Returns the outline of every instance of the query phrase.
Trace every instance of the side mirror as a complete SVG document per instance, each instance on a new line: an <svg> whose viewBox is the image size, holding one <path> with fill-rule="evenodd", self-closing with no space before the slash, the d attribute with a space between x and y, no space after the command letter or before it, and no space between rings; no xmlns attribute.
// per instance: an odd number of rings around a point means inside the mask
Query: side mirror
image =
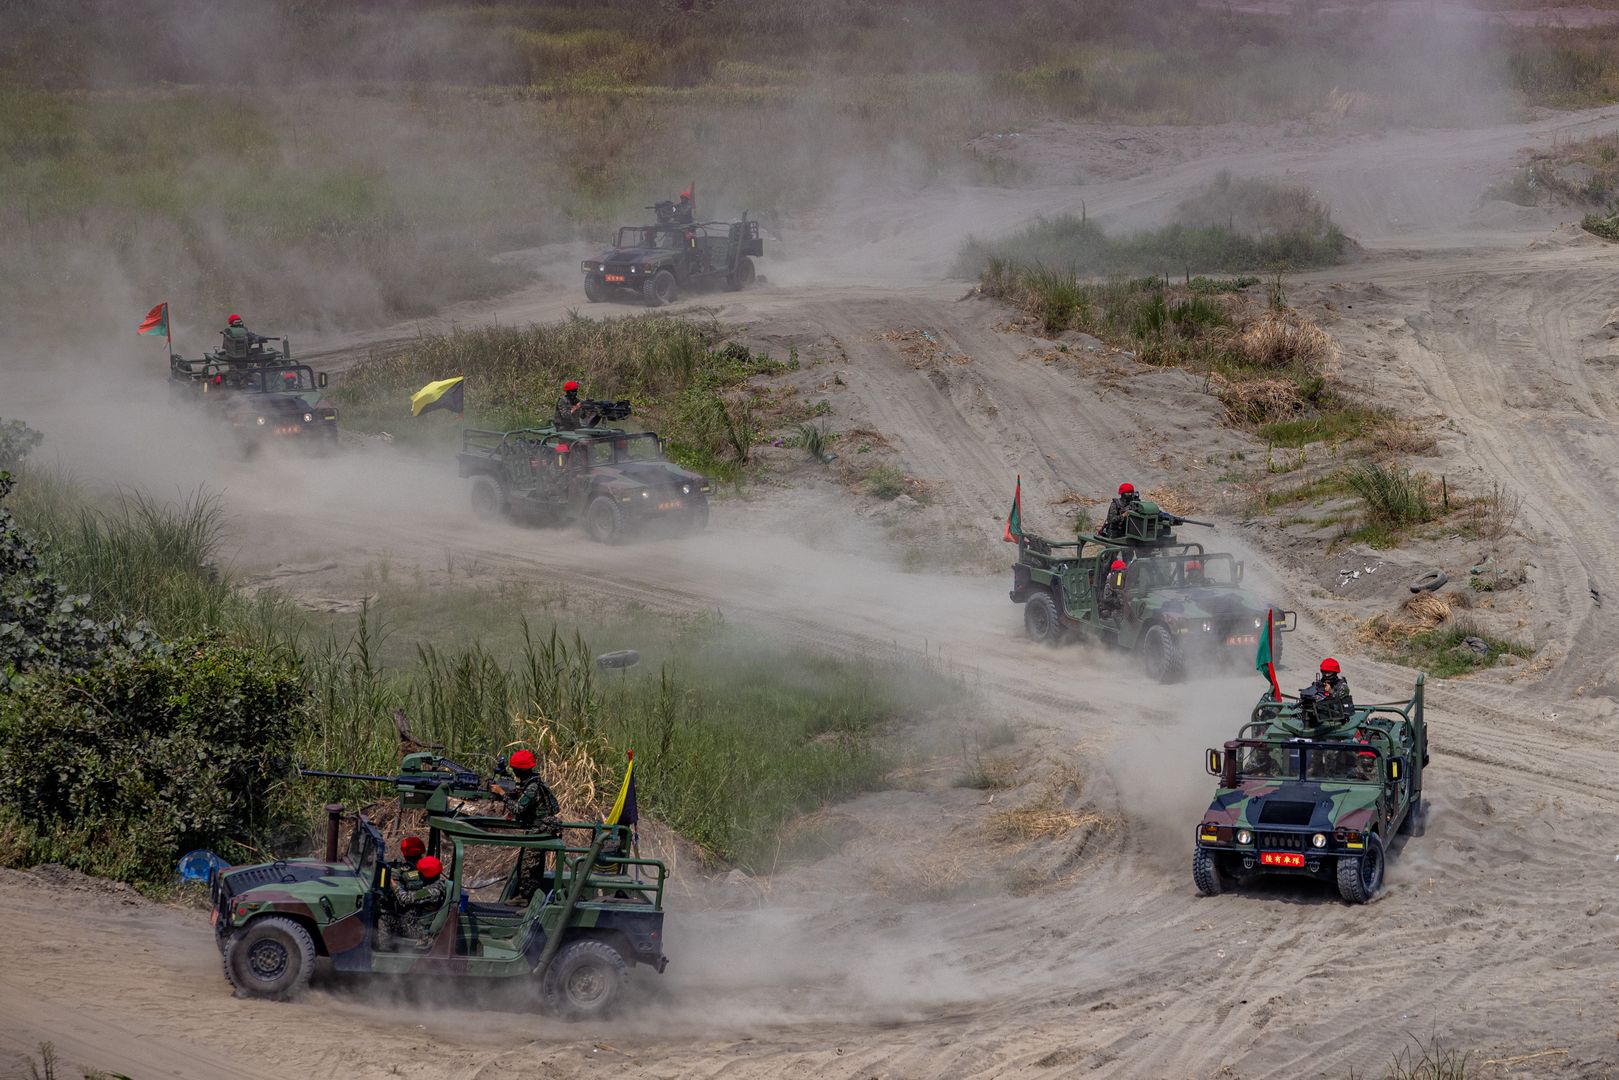
<svg viewBox="0 0 1619 1080"><path fill-rule="evenodd" d="M1237 581L1242 581L1245 573L1245 563L1242 561L1238 561L1235 565L1235 576Z"/></svg>
<svg viewBox="0 0 1619 1080"><path fill-rule="evenodd" d="M323 389L328 386L328 373L322 372L317 375L317 381L318 387Z"/></svg>
<svg viewBox="0 0 1619 1080"><path fill-rule="evenodd" d="M1210 775L1219 776L1222 771L1222 751L1210 748L1206 752L1206 770Z"/></svg>

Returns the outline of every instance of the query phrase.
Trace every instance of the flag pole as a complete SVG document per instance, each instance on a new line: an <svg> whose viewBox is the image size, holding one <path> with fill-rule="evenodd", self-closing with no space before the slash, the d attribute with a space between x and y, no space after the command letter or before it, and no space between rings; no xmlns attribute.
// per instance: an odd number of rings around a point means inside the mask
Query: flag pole
<svg viewBox="0 0 1619 1080"><path fill-rule="evenodd" d="M170 354L171 363L174 353L172 342L172 326L169 302L163 302L164 320L168 350Z"/></svg>

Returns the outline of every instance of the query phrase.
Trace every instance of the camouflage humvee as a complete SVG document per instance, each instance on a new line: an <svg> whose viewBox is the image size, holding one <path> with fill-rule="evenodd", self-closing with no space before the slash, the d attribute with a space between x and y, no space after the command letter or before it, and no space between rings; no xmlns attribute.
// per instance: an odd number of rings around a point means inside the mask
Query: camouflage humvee
<svg viewBox="0 0 1619 1080"><path fill-rule="evenodd" d="M707 525L712 481L665 459L663 443L654 432L631 432L617 427L593 426L571 430L543 427L507 431L465 430L458 460L459 475L473 480L470 496L473 512L483 519L504 516L558 524L580 520L593 540L611 544L656 526L680 532L698 532Z"/></svg>
<svg viewBox="0 0 1619 1080"><path fill-rule="evenodd" d="M565 823L547 830L523 827L503 817L471 816L450 807L468 798L488 797L478 778L428 754L409 754L397 780L403 805L426 811L429 828L426 848L443 862L447 896L416 938L389 932L395 866L388 864L382 833L358 814L345 851L338 855L335 817L325 859L301 858L218 870L210 876L213 924L227 978L241 995L285 1000L307 987L317 957L329 958L333 970L353 973L431 975L524 980L536 1004L572 1017L601 1017L616 1005L632 965L649 965L661 973L667 964L662 945L665 863L625 856L610 841L623 842L624 828L590 823ZM474 851L502 851L515 855L497 901L473 901L466 868ZM568 842L569 834L587 834L588 842Z"/></svg>
<svg viewBox="0 0 1619 1080"><path fill-rule="evenodd" d="M1423 710L1425 677L1419 675L1412 698L1408 702L1358 706L1318 698L1310 689L1275 703L1267 692L1236 739L1207 752L1206 769L1219 778L1219 788L1197 831L1192 875L1200 893L1211 897L1252 876L1275 873L1302 875L1335 882L1344 901L1363 904L1378 892L1383 882L1386 850L1396 834L1413 831L1421 817L1423 772L1430 759Z"/></svg>
<svg viewBox="0 0 1619 1080"><path fill-rule="evenodd" d="M1028 534L1021 536L1010 599L1024 605L1025 630L1030 639L1056 645L1069 636L1085 636L1140 654L1147 676L1159 682L1176 681L1192 669L1251 663L1268 616L1274 611L1275 629L1286 633L1296 627L1296 614L1265 602L1242 586L1245 565L1227 553L1208 553L1200 543L1179 541L1172 529L1180 524L1206 524L1166 513L1149 501L1142 501L1127 515L1117 535L1080 534L1074 542L1059 542ZM1110 607L1106 593L1110 567L1116 559L1127 563L1116 603ZM1274 638L1272 659L1280 665L1283 638Z"/></svg>

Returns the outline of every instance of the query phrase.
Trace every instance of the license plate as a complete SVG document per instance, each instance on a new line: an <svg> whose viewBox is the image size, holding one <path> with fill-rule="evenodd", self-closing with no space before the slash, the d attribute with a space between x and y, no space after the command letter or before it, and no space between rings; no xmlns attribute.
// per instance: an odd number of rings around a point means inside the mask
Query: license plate
<svg viewBox="0 0 1619 1080"><path fill-rule="evenodd" d="M621 274L605 274L603 279L607 282L612 283L623 283L625 280L625 276Z"/></svg>
<svg viewBox="0 0 1619 1080"><path fill-rule="evenodd" d="M668 510L673 510L681 508L682 503L678 500L659 503L657 509L661 511Z"/></svg>
<svg viewBox="0 0 1619 1080"><path fill-rule="evenodd" d="M1237 635L1226 638L1226 645L1257 645L1258 641L1257 635Z"/></svg>
<svg viewBox="0 0 1619 1080"><path fill-rule="evenodd" d="M277 426L274 430L275 435L295 435L301 433L301 425L288 425L286 426Z"/></svg>
<svg viewBox="0 0 1619 1080"><path fill-rule="evenodd" d="M1262 852L1261 857L1261 864L1268 866L1295 867L1303 867L1305 863L1303 854L1281 852Z"/></svg>

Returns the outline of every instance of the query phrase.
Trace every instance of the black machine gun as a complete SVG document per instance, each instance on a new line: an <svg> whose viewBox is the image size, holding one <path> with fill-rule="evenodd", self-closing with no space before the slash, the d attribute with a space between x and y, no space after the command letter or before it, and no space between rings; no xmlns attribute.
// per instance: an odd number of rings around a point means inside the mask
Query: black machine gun
<svg viewBox="0 0 1619 1080"><path fill-rule="evenodd" d="M426 752L410 753L402 761L400 774L393 776L299 769L300 776L328 778L391 784L402 794L431 795L443 786L449 786L451 796L461 798L484 797L496 789L506 790L512 787L511 782L503 779L487 780L475 772L447 759Z"/></svg>
<svg viewBox="0 0 1619 1080"><path fill-rule="evenodd" d="M578 416L581 426L594 427L605 421L621 420L631 415L632 409L630 400L624 399L613 401L590 399L580 399Z"/></svg>
<svg viewBox="0 0 1619 1080"><path fill-rule="evenodd" d="M671 200L662 200L646 208L654 211L658 223L664 225L692 224L694 216L694 206L690 200L682 199L678 202Z"/></svg>

